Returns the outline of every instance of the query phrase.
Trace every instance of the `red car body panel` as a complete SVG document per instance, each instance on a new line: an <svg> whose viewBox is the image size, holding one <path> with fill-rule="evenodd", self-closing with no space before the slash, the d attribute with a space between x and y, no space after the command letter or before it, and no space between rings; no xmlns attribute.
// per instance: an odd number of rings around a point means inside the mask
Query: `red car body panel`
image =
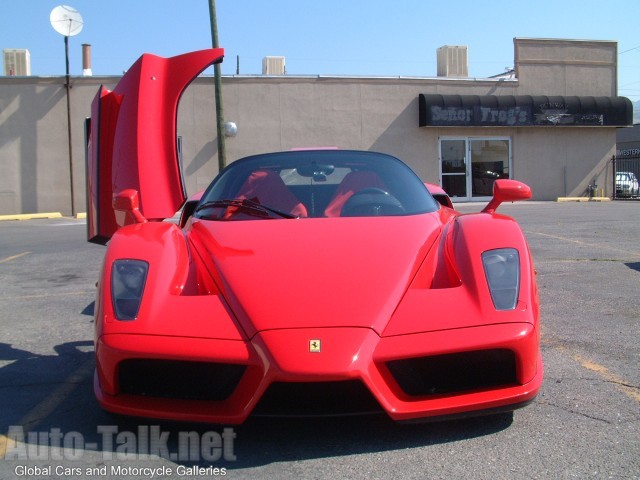
<svg viewBox="0 0 640 480"><path fill-rule="evenodd" d="M436 200L444 206L449 208L453 208L452 202L449 196L442 187L438 185L430 183L425 183L425 185Z"/></svg>
<svg viewBox="0 0 640 480"><path fill-rule="evenodd" d="M448 206L438 207L416 176L421 193L434 205L430 210L413 214L342 217L348 198L328 213L306 218L258 217L213 219L202 213L211 192L199 193L188 200L178 224L156 221L173 215L185 198L175 153L175 117L177 100L190 78L223 54L217 49L168 59L144 56L111 93L101 90L93 103L88 163L89 201L89 241L108 242L96 300L96 372L93 389L100 404L109 411L138 416L215 423L241 423L251 414L260 413L279 388L320 386L322 391L358 384L379 410L400 421L511 410L533 400L542 384L538 295L531 256L524 236L514 219L494 213L500 202L530 197L529 187L514 181L497 181L495 197L484 213L462 215ZM483 253L504 248L518 252L519 282L513 309L495 308L482 260ZM126 320L116 308L122 287L118 269L132 261L146 268L137 310ZM171 386L194 372L204 372L192 381L206 387L183 385L189 395ZM308 176L318 177L319 188L326 187L329 166L322 165ZM438 186L427 186L436 195L447 195ZM250 208L236 201L229 208ZM323 153L329 161L339 151ZM167 85L157 92L159 78ZM224 183L223 173L214 182ZM313 204L303 210L313 212Z"/></svg>
<svg viewBox="0 0 640 480"><path fill-rule="evenodd" d="M221 48L195 52L170 58L163 58L147 54L143 55L126 73L112 92L102 87L92 102L87 164L88 238L95 243L106 243L119 226L112 205L113 195L128 189L137 190L139 197L141 215L150 220L160 220L173 216L184 202L185 196L178 156L176 126L176 113L181 94L191 81L209 65L222 61L224 52Z"/></svg>

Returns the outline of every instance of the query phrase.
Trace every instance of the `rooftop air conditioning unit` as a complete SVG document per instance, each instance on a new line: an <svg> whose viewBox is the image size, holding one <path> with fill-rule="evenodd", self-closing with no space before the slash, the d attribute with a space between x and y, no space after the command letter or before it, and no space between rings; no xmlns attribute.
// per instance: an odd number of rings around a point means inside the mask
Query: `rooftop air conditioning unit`
<svg viewBox="0 0 640 480"><path fill-rule="evenodd" d="M468 63L467 46L443 46L437 49L437 75L440 77L468 77Z"/></svg>
<svg viewBox="0 0 640 480"><path fill-rule="evenodd" d="M262 67L262 75L286 75L285 56L268 56L263 58Z"/></svg>
<svg viewBox="0 0 640 480"><path fill-rule="evenodd" d="M3 54L4 76L27 76L31 75L30 60L30 52L26 49L3 49Z"/></svg>

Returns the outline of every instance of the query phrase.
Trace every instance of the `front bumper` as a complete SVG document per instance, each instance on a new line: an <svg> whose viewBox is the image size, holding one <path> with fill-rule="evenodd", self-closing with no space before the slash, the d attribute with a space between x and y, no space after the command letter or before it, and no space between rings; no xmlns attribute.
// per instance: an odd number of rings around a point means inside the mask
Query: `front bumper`
<svg viewBox="0 0 640 480"><path fill-rule="evenodd" d="M101 336L96 344L97 366L94 388L98 400L106 410L127 415L200 422L234 424L242 423L252 412L264 412L263 403L276 387L295 386L296 392L310 392L306 399L325 394L333 387L350 387L342 391L365 393L375 401L362 403L368 407L374 403L394 420L405 421L514 409L533 400L542 384L543 366L539 348L539 332L529 323L509 323L478 327L403 335L382 338L369 328L320 328L264 331L247 341L117 334ZM121 377L122 363L134 359L148 359L166 362L243 366L242 374L221 398L188 398L169 388L167 395L124 392ZM418 369L446 369L472 371L503 369L506 358L510 364L505 374L488 376L488 380L479 383L469 382L475 375L464 374L465 383L447 382L447 388L423 385L435 376ZM451 376L440 372L436 377L440 383ZM407 387L407 374L409 379L418 377L413 387ZM281 404L279 412L285 415L292 410ZM401 368L403 379L396 368L405 364L410 368ZM452 363L441 363L442 359L455 359ZM346 403L357 404L352 397Z"/></svg>

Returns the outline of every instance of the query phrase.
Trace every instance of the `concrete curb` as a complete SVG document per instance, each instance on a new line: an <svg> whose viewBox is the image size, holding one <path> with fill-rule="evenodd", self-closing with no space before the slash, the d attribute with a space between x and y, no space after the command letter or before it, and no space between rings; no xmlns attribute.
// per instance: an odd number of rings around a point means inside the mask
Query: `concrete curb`
<svg viewBox="0 0 640 480"><path fill-rule="evenodd" d="M608 202L612 200L608 197L590 197L592 198L586 197L559 197L556 202Z"/></svg>
<svg viewBox="0 0 640 480"><path fill-rule="evenodd" d="M21 214L9 215L0 215L0 221L17 220L47 219L54 218L62 218L62 214L59 212L49 212L47 213Z"/></svg>
<svg viewBox="0 0 640 480"><path fill-rule="evenodd" d="M44 213L21 214L7 215L0 215L0 221L8 221L12 220L16 221L39 219L44 219L63 218L63 215L59 212L46 212ZM86 212L78 213L72 218L79 219L87 219Z"/></svg>

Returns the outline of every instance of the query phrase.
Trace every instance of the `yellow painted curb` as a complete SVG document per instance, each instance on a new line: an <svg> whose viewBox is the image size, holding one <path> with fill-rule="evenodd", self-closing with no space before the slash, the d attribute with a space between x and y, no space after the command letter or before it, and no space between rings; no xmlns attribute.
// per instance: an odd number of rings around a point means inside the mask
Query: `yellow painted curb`
<svg viewBox="0 0 640 480"><path fill-rule="evenodd" d="M86 219L87 217L87 216L86 212L82 212L80 213L76 213L75 218L78 219Z"/></svg>
<svg viewBox="0 0 640 480"><path fill-rule="evenodd" d="M59 212L50 212L46 213L23 214L9 215L0 215L0 221L11 220L22 220L41 219L58 218L62 218L62 214Z"/></svg>
<svg viewBox="0 0 640 480"><path fill-rule="evenodd" d="M591 197L593 198L585 197L559 197L556 202L607 202L612 200L608 197Z"/></svg>

